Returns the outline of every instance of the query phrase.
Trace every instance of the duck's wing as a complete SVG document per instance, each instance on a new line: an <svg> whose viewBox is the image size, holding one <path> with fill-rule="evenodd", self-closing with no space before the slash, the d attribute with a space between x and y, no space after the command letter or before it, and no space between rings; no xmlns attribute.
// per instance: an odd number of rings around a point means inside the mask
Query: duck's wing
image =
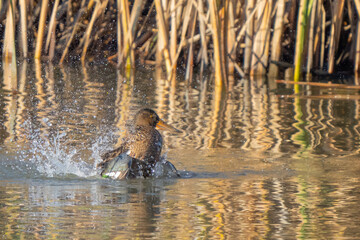
<svg viewBox="0 0 360 240"><path fill-rule="evenodd" d="M170 162L164 159L162 159L162 160L156 163L155 168L155 173L154 173L156 177L160 177L171 178L181 177L175 166Z"/></svg>
<svg viewBox="0 0 360 240"><path fill-rule="evenodd" d="M102 162L98 165L102 168L101 176L105 178L118 179L122 179L142 177L146 177L151 176L152 170L146 162L139 160L130 156L125 152L118 154L114 151L110 152L108 157Z"/></svg>
<svg viewBox="0 0 360 240"><path fill-rule="evenodd" d="M180 177L180 175L176 168L171 162L167 161L165 161L165 166L166 174L170 177Z"/></svg>
<svg viewBox="0 0 360 240"><path fill-rule="evenodd" d="M103 161L98 164L97 167L100 168L104 168L107 163L115 158L120 155L126 152L127 151L126 146L127 145L123 144L121 146L117 148L102 155L101 157Z"/></svg>
<svg viewBox="0 0 360 240"><path fill-rule="evenodd" d="M105 178L120 179L125 179L129 175L131 171L131 167L133 163L133 158L129 156L125 153L120 153L122 154L118 155L114 158L108 161L103 163L102 168L101 176Z"/></svg>

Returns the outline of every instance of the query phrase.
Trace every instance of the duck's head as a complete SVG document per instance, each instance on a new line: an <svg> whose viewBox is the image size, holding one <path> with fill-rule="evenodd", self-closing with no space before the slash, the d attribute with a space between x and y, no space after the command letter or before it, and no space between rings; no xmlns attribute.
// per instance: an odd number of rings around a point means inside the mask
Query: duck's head
<svg viewBox="0 0 360 240"><path fill-rule="evenodd" d="M142 109L135 114L134 121L136 126L144 126L148 127L150 126L155 128L155 127L161 130L165 130L178 132L180 131L161 120L155 111L151 109L149 109L145 108L147 109Z"/></svg>

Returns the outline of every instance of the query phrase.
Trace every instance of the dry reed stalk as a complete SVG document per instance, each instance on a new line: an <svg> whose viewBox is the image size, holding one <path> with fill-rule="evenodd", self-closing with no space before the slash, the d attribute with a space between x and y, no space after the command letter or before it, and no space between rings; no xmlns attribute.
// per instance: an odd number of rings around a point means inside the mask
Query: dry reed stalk
<svg viewBox="0 0 360 240"><path fill-rule="evenodd" d="M71 32L71 34L67 42L64 50L59 63L62 64L68 52L69 48L70 45L74 37L77 30L78 26L80 22L80 20L84 12L84 7L86 0L82 0L80 8L78 13L75 19L74 20L73 24L73 28Z"/></svg>
<svg viewBox="0 0 360 240"><path fill-rule="evenodd" d="M230 0L228 3L227 9L228 15L227 13L228 19L228 23L226 27L227 27L227 47L228 49L232 49L234 47L235 43L235 0ZM234 72L234 65L232 61L228 61L227 67L228 65L228 67L227 71L229 76L233 76ZM236 58L236 52L232 52L228 51L226 53L229 58L234 59Z"/></svg>
<svg viewBox="0 0 360 240"><path fill-rule="evenodd" d="M283 33L284 18L285 8L285 0L279 0L277 3L276 13L272 40L271 55L271 61L280 61L281 52L282 46L281 41ZM278 77L279 68L276 64L270 63L269 74L270 77L274 77L274 78Z"/></svg>
<svg viewBox="0 0 360 240"><path fill-rule="evenodd" d="M136 35L136 29L138 25L138 20L144 7L143 0L135 0L131 14L130 19L129 33L130 51L130 57L132 60L132 62L135 62L135 54L133 46L133 42Z"/></svg>
<svg viewBox="0 0 360 240"><path fill-rule="evenodd" d="M357 28L357 21L355 21L356 14L355 11L355 6L353 3L353 1L348 0L347 3L348 16L352 16L350 17L349 18L349 23L351 30L350 28L352 38L351 39L351 46L350 51L349 60L355 63L356 46L356 42Z"/></svg>
<svg viewBox="0 0 360 240"><path fill-rule="evenodd" d="M55 33L56 23L56 14L58 9L59 1L60 0L55 0L55 1L52 12L49 24L48 25L48 32L46 40L45 48L45 52L48 52L51 38L52 34Z"/></svg>
<svg viewBox="0 0 360 240"><path fill-rule="evenodd" d="M227 78L228 74L228 58L227 45L227 41L228 33L227 35L228 25L228 10L229 0L225 0L223 4L219 3L220 8L218 12L219 19L220 35L220 43L221 57L222 62L221 63L221 67L223 70L223 76ZM228 85L228 78L226 82L225 80L226 86L227 89Z"/></svg>
<svg viewBox="0 0 360 240"><path fill-rule="evenodd" d="M315 22L315 14L317 11L317 0L314 0L311 8L310 19L309 28L308 47L308 51L307 66L306 70L307 74L310 74L310 72L313 66L314 47L314 40Z"/></svg>
<svg viewBox="0 0 360 240"><path fill-rule="evenodd" d="M152 44L154 37L154 33L156 32L151 29L147 29L141 37L142 32L143 34L143 30L147 25L147 23L151 13L152 12L155 5L155 4L153 1L148 12L144 20L142 25L138 31L136 36L137 38L136 43L136 47L135 45L134 49L139 48L137 52L143 53L138 57L140 57L140 61L144 62L148 61L147 59L150 47Z"/></svg>
<svg viewBox="0 0 360 240"><path fill-rule="evenodd" d="M245 43L244 64L244 71L247 75L250 71L251 59L252 46L253 44L254 26L254 20L252 16L253 15L255 14L255 8L253 11L253 9L255 5L255 0L246 0L246 5L245 16L247 24L243 24L247 27L244 28L245 32Z"/></svg>
<svg viewBox="0 0 360 240"><path fill-rule="evenodd" d="M355 66L354 67L355 73L359 73L360 71L360 0L354 0L358 16L357 25L357 32L355 42L356 40L355 62Z"/></svg>
<svg viewBox="0 0 360 240"><path fill-rule="evenodd" d="M85 40L83 50L82 52L81 59L82 64L85 64L85 59L87 50L89 43L90 34L91 34L94 23L99 14L101 7L102 4L98 1L96 1L96 4L92 14L91 19L84 35ZM103 2L105 3L104 5L106 8L107 2L107 1Z"/></svg>
<svg viewBox="0 0 360 240"><path fill-rule="evenodd" d="M66 17L66 23L70 23L71 21L72 16L73 18L72 4L72 0L68 0L68 4L66 14L67 12Z"/></svg>
<svg viewBox="0 0 360 240"><path fill-rule="evenodd" d="M343 18L344 0L334 0L336 1L332 3L332 8L331 29L330 37L329 52L329 63L328 72L333 74L335 61L335 56L338 46L341 31L342 19Z"/></svg>
<svg viewBox="0 0 360 240"><path fill-rule="evenodd" d="M24 58L27 58L28 54L28 50L27 33L27 20L26 5L26 1L24 0L19 0L20 16L20 39L21 41L20 48L19 48Z"/></svg>
<svg viewBox="0 0 360 240"><path fill-rule="evenodd" d="M322 4L322 0L314 0L318 2L316 4L315 23L316 27L314 39L314 52L315 58L313 62L313 66L315 67L319 67L320 58L321 40L321 34L322 16L321 8Z"/></svg>
<svg viewBox="0 0 360 240"><path fill-rule="evenodd" d="M236 60L234 60L229 57L229 60L232 61L233 65L234 65L235 69L239 74L241 77L245 77L246 74L245 73L235 61Z"/></svg>
<svg viewBox="0 0 360 240"><path fill-rule="evenodd" d="M122 41L123 43L123 51L128 50L129 47L130 49L130 45L129 41L126 41L125 36L127 36L129 28L130 15L129 11L128 1L126 0L120 0L121 8L121 22L123 37ZM126 56L126 66L128 69L131 65L131 61L132 59L130 57Z"/></svg>
<svg viewBox="0 0 360 240"><path fill-rule="evenodd" d="M15 19L14 12L16 1L14 0L15 1L11 1L10 5L7 10L6 17L4 40L3 51L3 58L5 62L10 64L15 65L15 66L11 66L16 68L16 57L15 38Z"/></svg>
<svg viewBox="0 0 360 240"><path fill-rule="evenodd" d="M185 38L181 45L182 47L183 48L188 45L192 43L195 43L201 40L202 36L201 38L201 33L199 34L192 36L194 37L190 37L186 39ZM212 34L212 30L209 28L208 28L205 33L204 37L211 36ZM208 41L204 42L207 43L207 42Z"/></svg>
<svg viewBox="0 0 360 240"><path fill-rule="evenodd" d="M244 35L245 34L249 24L253 27L253 23L255 15L257 12L259 5L260 4L255 4L257 5L253 8L251 13L250 14L246 19L246 21L242 25L238 33L236 38L236 42L233 47L229 52L231 54L235 51L240 42L241 39ZM243 44L243 49L244 47L246 52L246 39L245 40L245 44ZM245 61L246 60L244 56L244 63ZM240 46L241 47L242 47L241 43ZM252 45L251 43L251 47L252 49ZM251 55L251 50L250 53ZM244 37L246 38L246 36ZM251 59L251 56L250 57ZM250 70L250 67L249 68Z"/></svg>
<svg viewBox="0 0 360 240"><path fill-rule="evenodd" d="M41 10L38 28L38 31L36 40L35 59L40 59L43 42L44 33L46 25L45 26L47 12L48 6L48 0L42 0Z"/></svg>
<svg viewBox="0 0 360 240"><path fill-rule="evenodd" d="M326 14L323 4L321 7L321 30L322 34L321 39L320 59L320 68L323 68L324 64L325 46L325 34L326 28L325 30L326 24Z"/></svg>
<svg viewBox="0 0 360 240"><path fill-rule="evenodd" d="M272 0L263 0L257 4L259 4L257 19L258 20L257 25L258 25L256 33L254 38L253 49L251 59L251 66L250 75L254 76L255 75L266 75L266 69L268 62L270 30L271 20L271 12Z"/></svg>
<svg viewBox="0 0 360 240"><path fill-rule="evenodd" d="M50 46L49 45L48 56L50 61L52 61L55 55L56 39L56 35L54 30L51 35Z"/></svg>
<svg viewBox="0 0 360 240"><path fill-rule="evenodd" d="M183 22L182 26L182 30L180 38L180 42L177 49L175 58L173 59L172 60L173 66L172 64L171 69L175 69L176 63L180 54L182 50L186 35L190 19L190 14L192 7L192 5L190 1L188 1L184 11L184 17L182 21Z"/></svg>
<svg viewBox="0 0 360 240"><path fill-rule="evenodd" d="M199 25L201 41L201 49L200 49L202 57L201 60L201 68L200 72L202 73L203 71L204 65L208 65L207 47L206 34L206 28L207 26L205 17L203 17L204 9L202 0L198 0L198 10L197 10L199 15L198 22L199 20Z"/></svg>
<svg viewBox="0 0 360 240"><path fill-rule="evenodd" d="M130 27L129 25L131 35L129 35L131 38L131 45L132 43L134 36L136 36L136 29L138 25L138 20L140 16L144 6L143 0L135 0L135 2L134 2L130 18Z"/></svg>
<svg viewBox="0 0 360 240"><path fill-rule="evenodd" d="M124 37L123 42L128 44L120 55L120 59L123 59L124 56L127 57L130 50L130 58L129 58L131 63L134 63L135 59L135 54L133 50L134 48L132 47L134 39L133 39L136 34L136 29L139 17L143 8L143 0L135 0L135 2L133 6L130 18L129 29L128 28L127 33Z"/></svg>
<svg viewBox="0 0 360 240"><path fill-rule="evenodd" d="M190 46L188 54L187 64L185 76L185 81L189 83L190 79L192 79L193 67L194 54L193 53L193 43L191 43ZM192 15L192 23L189 30L191 35L191 37L193 37L195 32L195 26L197 19L197 11L196 13L194 9Z"/></svg>
<svg viewBox="0 0 360 240"><path fill-rule="evenodd" d="M176 1L177 0L171 0L170 6L171 18L171 23L170 42L170 53L171 59L174 59L176 55L177 43L177 20L176 22L177 16L177 12L175 7ZM173 71L176 69L176 62L174 62L175 65Z"/></svg>
<svg viewBox="0 0 360 240"><path fill-rule="evenodd" d="M155 0L155 6L157 14L157 18L159 27L159 39L161 44L162 42L162 46L159 46L161 51L164 58L165 63L168 75L171 75L172 69L172 65L169 52L168 46L168 42L167 29L163 13L163 7L160 1L161 0Z"/></svg>
<svg viewBox="0 0 360 240"><path fill-rule="evenodd" d="M358 15L359 17L360 15L360 0L354 0L355 5Z"/></svg>
<svg viewBox="0 0 360 240"><path fill-rule="evenodd" d="M121 0L117 0L117 34L117 50L118 64L119 66L122 59L121 57L122 45L122 41L121 24L121 10L120 12L121 6Z"/></svg>
<svg viewBox="0 0 360 240"><path fill-rule="evenodd" d="M175 8L177 12L176 17L177 17L176 21L179 26L180 22L182 22L183 17L181 16L183 16L184 6L186 0L179 0L175 1L177 2L175 6Z"/></svg>
<svg viewBox="0 0 360 240"><path fill-rule="evenodd" d="M153 1L146 16L143 22L143 24L138 31L137 37L139 37L143 31L143 29L148 25L146 24L151 14L151 12L152 12L155 5L155 4Z"/></svg>
<svg viewBox="0 0 360 240"><path fill-rule="evenodd" d="M225 85L225 81L224 70L222 67L223 56L221 54L221 47L220 38L219 19L218 12L215 0L210 0L209 3L210 7L209 5L211 23L213 38L214 55L215 71L215 86L219 88L223 88Z"/></svg>

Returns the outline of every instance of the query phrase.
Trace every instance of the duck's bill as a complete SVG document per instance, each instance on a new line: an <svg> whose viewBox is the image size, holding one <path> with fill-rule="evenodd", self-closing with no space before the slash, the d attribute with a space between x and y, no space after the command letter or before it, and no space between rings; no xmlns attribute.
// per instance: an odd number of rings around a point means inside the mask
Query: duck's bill
<svg viewBox="0 0 360 240"><path fill-rule="evenodd" d="M175 128L161 120L157 123L156 128L160 130L164 130L173 132L177 132L177 133L181 132L181 131Z"/></svg>

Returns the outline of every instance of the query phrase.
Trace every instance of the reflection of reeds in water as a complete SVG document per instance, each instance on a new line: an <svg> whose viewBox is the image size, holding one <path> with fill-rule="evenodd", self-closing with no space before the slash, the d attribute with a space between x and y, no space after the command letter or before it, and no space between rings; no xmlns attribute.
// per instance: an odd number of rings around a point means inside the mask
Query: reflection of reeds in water
<svg viewBox="0 0 360 240"><path fill-rule="evenodd" d="M359 5L349 3L345 6L344 1L327 2L320 0L302 0L298 7L296 1L249 0L226 0L222 1L212 0L157 0L153 1L143 0L130 1L125 0L73 1L27 1L6 1L1 13L2 25L0 29L0 36L3 40L2 48L3 56L10 58L15 56L26 57L33 55L37 59L44 58L62 63L68 60L79 59L83 64L88 61L103 60L107 58L109 62L134 67L136 59L146 63L162 63L170 78L178 67L186 69L186 78L191 80L194 67L199 66L202 73L207 66L214 70L216 86L228 86L228 74L233 75L234 71L240 74L265 75L269 70L272 77L277 77L279 73L279 66L288 68L295 64L295 78L299 79L305 66L308 73L314 70L325 70L329 73L336 71L336 66L349 61L354 63L354 70L358 71L359 61L358 52L360 39L357 32L358 25L357 16ZM343 47L345 42L350 43ZM14 33L19 28L18 34ZM325 59L329 60L327 65Z"/></svg>
<svg viewBox="0 0 360 240"><path fill-rule="evenodd" d="M298 131L297 133L293 134L291 138L294 143L298 145L301 149L298 154L303 154L308 149L309 145L308 143L309 139L308 139L306 130L304 128L305 123L302 118L303 118L303 110L300 104L300 102L299 98L295 98L294 101L294 109L295 115L294 117L295 121L293 125Z"/></svg>
<svg viewBox="0 0 360 240"><path fill-rule="evenodd" d="M16 130L17 135L21 136L22 125L25 120L23 118L25 114L24 111L26 111L25 101L26 97L26 92L25 90L27 78L27 67L28 63L26 62L24 62L21 66L19 72L20 77L19 80L18 92L19 92L17 105L18 107L17 115Z"/></svg>
<svg viewBox="0 0 360 240"><path fill-rule="evenodd" d="M209 148L216 147L220 138L222 132L224 128L223 124L224 124L225 119L225 114L224 114L227 108L226 103L226 96L224 91L223 91L219 88L215 88L215 90L213 93L213 100L214 98L212 109L212 115L210 119L209 119L211 123L207 134L209 139L208 146Z"/></svg>
<svg viewBox="0 0 360 240"><path fill-rule="evenodd" d="M132 94L132 87L134 83L134 76L133 74L125 76L118 69L116 72L117 79L116 92L116 96L115 107L116 105L115 114L115 124L118 128L119 130L118 134L119 136L118 140L117 145L121 144L121 140L126 134L126 129L125 125L128 120L130 120L131 116L129 115L130 107L131 102L130 102Z"/></svg>
<svg viewBox="0 0 360 240"><path fill-rule="evenodd" d="M103 237L105 231L108 238L115 238L122 234L135 238L142 238L146 237L179 239L186 238L206 238L210 236L227 239L250 238L281 238L281 236L298 236L305 239L320 238L342 238L349 236L343 231L345 225L352 229L350 233L357 232L358 198L357 191L359 184L357 177L347 181L334 180L326 173L320 177L315 175L283 178L274 176L270 178L262 175L249 175L235 179L215 178L208 181L201 179L188 179L168 184L150 183L139 183L110 185L82 182L78 184L55 184L51 185L39 184L18 185L12 184L3 184L0 188L2 194L1 203L8 207L2 209L3 237L10 238L14 236L25 239L60 238L92 238L96 236ZM67 225L67 230L58 230L63 225Z"/></svg>
<svg viewBox="0 0 360 240"><path fill-rule="evenodd" d="M103 133L91 130L101 126L101 120L122 130L126 120L144 104L157 110L160 116L177 128L182 129L183 133L174 136L164 131L165 144L171 148L178 148L180 154L188 154L188 161L205 161L203 170L212 173L232 171L236 161L249 161L243 166L254 165L259 172L264 169L285 164L280 159L269 164L262 160L263 156L278 156L277 153L308 153L315 150L322 154L353 154L358 151L359 127L359 108L357 92L346 92L354 95L352 99L328 98L324 95L335 96L338 90L328 88L321 90L308 86L301 96L282 98L270 91L261 79L249 81L243 80L234 85L232 94L217 91L210 85L212 75L194 86L182 81L169 82L165 79L151 75L125 75L119 71L104 72L99 76L94 75L92 68L80 69L56 68L39 64L34 67L30 64L21 66L19 84L15 78L7 77L6 87L19 91L20 96L15 98L9 93L4 110L9 122L16 122L16 135L21 136L21 123L26 120L37 122L46 117L51 124L39 124L39 130L48 133L59 130L66 132L68 141L76 144L76 150L86 146L89 137ZM336 219L343 219L344 213L352 215L358 201L347 201L354 198L358 185L356 168L349 179L341 184L331 184L335 177L336 182L344 179L336 168L347 162L342 159L330 158L316 157L308 161L287 161L292 170L295 163L300 173L294 176L292 171L276 168L274 172L264 171L272 177L260 173L241 175L232 178L216 176L209 181L199 181L199 177L182 180L180 191L175 180L174 185L156 187L152 190L143 185L139 191L121 192L125 185L117 186L114 194L109 194L109 187L104 190L84 187L82 194L67 197L68 205L54 206L54 212L65 211L72 217L66 218L67 223L74 223L79 232L72 232L73 236L84 236L81 231L88 231L89 226L105 229L113 222L117 223L119 217L99 211L88 211L87 204L93 206L105 204L110 209L121 200L121 213L136 238L139 230L172 238L194 237L194 233L201 238L208 236L236 238L240 232L256 238L302 234L304 238L313 238L306 232L326 226L318 216L326 216ZM9 203L20 198L30 202L33 198L48 203L61 200L68 189L40 188L36 185L32 187L33 193L22 195L21 191L13 192L6 188ZM7 207L4 211L4 218L10 230L19 224L18 208ZM314 231L321 237L338 236L341 226L335 224L334 232ZM243 149L256 153L256 158L243 159L238 150L229 150L230 148ZM201 157L192 154L191 148L217 148L217 150L196 151ZM39 213L42 222L51 223L54 217ZM57 233L58 227L42 229L40 233ZM24 219L28 212L24 211L20 223L32 221L34 216ZM152 78L152 85L142 85L142 78ZM10 146L9 140L20 141L13 136L7 138L5 145ZM273 224L285 224L286 228L273 228ZM4 76L11 74L11 68L4 69ZM38 212L48 212L48 206L43 206ZM26 231L30 239L37 231ZM116 85L107 81L115 77L117 81ZM217 151L214 161L208 156ZM8 134L14 134L13 130L9 127ZM85 222L83 216L91 216ZM147 226L138 225L139 220ZM309 166L316 169L310 171ZM158 212L159 206L163 211Z"/></svg>
<svg viewBox="0 0 360 240"><path fill-rule="evenodd" d="M5 112L6 112L7 119L4 124L9 135L7 139L9 144L10 143L16 140L16 134L15 127L16 129L17 107L17 95L16 97L18 87L17 86L18 83L17 78L17 68L16 64L15 57L11 57L12 53L11 47L9 47L9 51L4 54L3 65L3 80L4 88L8 91L9 95L5 98L7 101L6 108ZM8 12L8 16L12 14ZM11 36L10 39L11 41Z"/></svg>
<svg viewBox="0 0 360 240"><path fill-rule="evenodd" d="M42 132L44 136L49 136L49 124L47 121L49 115L49 111L47 111L47 92L45 88L49 87L50 83L45 81L43 77L42 65L41 64L37 59L35 62L35 74L36 80L35 84L36 88L38 102L36 106L37 111L38 109L37 116L37 120L40 124L43 131ZM52 94L54 93L49 93Z"/></svg>
<svg viewBox="0 0 360 240"><path fill-rule="evenodd" d="M323 151L327 153L349 154L358 151L357 143L353 141L359 136L355 119L357 119L356 111L352 111L350 105L355 107L359 98L356 94L348 95L328 90L326 94L310 85L306 87L308 90L295 97L279 98L273 91L269 91L265 81L260 79L239 81L233 87L232 94L212 86L211 76L205 77L206 80L190 85L184 81L169 81L161 77L162 71L153 76L140 73L136 77L131 71L125 73L106 70L99 76L93 74L96 69L88 68L55 68L50 65L47 67L39 62L33 68L31 64L21 66L19 84L16 76L12 77L15 71L10 67L4 68L4 87L10 91L5 96L4 114L6 118L5 124L9 142L20 136L26 136L26 128L40 128L44 137L57 132L66 132L73 142L86 141L87 136L102 130L103 124L110 125L114 123L119 132L111 130L114 136L119 136L119 141L125 133L125 124L140 107L153 107L164 120L179 129L183 130L183 134L174 134L163 132L166 144L169 148L187 147L200 149L209 148L238 148L260 152L282 153L286 149L292 152L302 152ZM354 120L346 125L340 125L345 117ZM118 77L116 85L106 79ZM339 114L344 105L349 111L344 114ZM151 78L151 84L145 84L142 80ZM340 91L353 91L351 88Z"/></svg>

